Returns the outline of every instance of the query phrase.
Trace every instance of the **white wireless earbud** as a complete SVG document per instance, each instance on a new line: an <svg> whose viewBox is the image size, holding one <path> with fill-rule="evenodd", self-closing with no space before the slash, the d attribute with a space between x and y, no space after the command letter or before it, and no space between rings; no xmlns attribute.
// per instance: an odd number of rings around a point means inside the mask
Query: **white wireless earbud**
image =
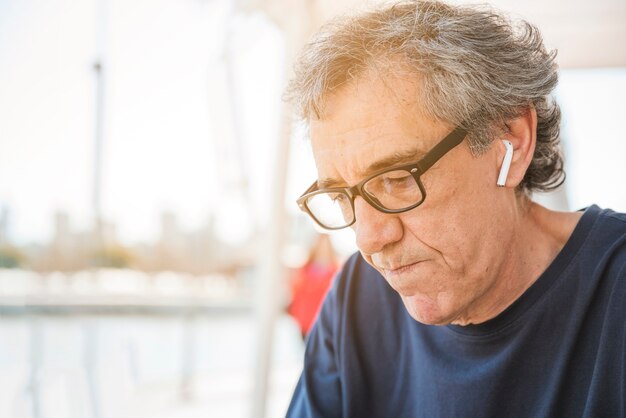
<svg viewBox="0 0 626 418"><path fill-rule="evenodd" d="M505 186L505 185L513 154L513 146L511 142L507 140L502 140L503 143L506 149L506 153L502 163L497 182L497 185L501 187Z"/></svg>

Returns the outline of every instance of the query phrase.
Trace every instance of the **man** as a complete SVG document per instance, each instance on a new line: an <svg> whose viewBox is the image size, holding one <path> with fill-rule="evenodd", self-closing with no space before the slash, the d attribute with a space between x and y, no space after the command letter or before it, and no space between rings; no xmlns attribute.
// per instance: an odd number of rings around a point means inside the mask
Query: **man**
<svg viewBox="0 0 626 418"><path fill-rule="evenodd" d="M351 257L336 278L307 342L304 369L287 414L291 417L569 417L626 416L626 216L594 206L575 213L553 212L530 200L532 191L553 189L563 182L562 161L558 151L560 112L550 95L558 81L554 52L547 51L536 28L526 23L515 25L496 13L483 8L451 6L436 2L405 1L331 23L307 46L297 66L290 92L309 126L318 179L297 202L317 223L326 229L353 228L360 253Z"/></svg>

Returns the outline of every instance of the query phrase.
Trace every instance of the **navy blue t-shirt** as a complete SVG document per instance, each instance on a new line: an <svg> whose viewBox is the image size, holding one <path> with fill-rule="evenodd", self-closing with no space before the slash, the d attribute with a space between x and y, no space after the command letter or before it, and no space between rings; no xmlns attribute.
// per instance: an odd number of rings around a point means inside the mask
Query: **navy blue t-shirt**
<svg viewBox="0 0 626 418"><path fill-rule="evenodd" d="M335 280L306 344L304 370L296 388L287 417L430 417L626 417L626 215L592 206L586 210L569 240L553 262L531 287L500 315L482 324L465 326L425 326L410 317L399 296L378 273L357 254L350 258Z"/></svg>

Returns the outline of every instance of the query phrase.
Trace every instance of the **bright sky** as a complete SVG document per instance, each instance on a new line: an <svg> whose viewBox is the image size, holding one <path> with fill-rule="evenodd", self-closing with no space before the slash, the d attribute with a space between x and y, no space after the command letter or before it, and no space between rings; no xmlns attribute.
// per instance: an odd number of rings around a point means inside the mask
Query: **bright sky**
<svg viewBox="0 0 626 418"><path fill-rule="evenodd" d="M175 213L184 227L192 228L204 224L211 215L218 218L217 226L226 238L237 240L237 234L244 234L246 215L238 179L242 166L258 201L267 187L271 150L277 130L283 65L281 34L259 15L231 17L229 0L178 2L166 0L108 1L104 14L103 48L105 59L105 104L103 208L106 219L115 221L122 238L131 241L151 239L159 233L159 214L165 209ZM32 1L0 2L0 203L11 210L11 237L20 241L40 240L49 237L53 211L68 211L77 229L85 228L91 220L94 156L96 77L92 68L97 50L96 2ZM228 100L229 73L235 86L235 105ZM262 205L256 205L254 216L265 216ZM230 59L225 55L226 46L233 52Z"/></svg>
<svg viewBox="0 0 626 418"><path fill-rule="evenodd" d="M102 34L105 63L105 132L103 202L104 216L117 224L120 237L128 242L149 240L159 235L159 215L164 209L174 212L184 228L195 228L215 216L219 234L235 242L246 234L250 222L262 222L267 216L269 183L279 126L280 97L284 75L281 33L260 15L231 16L229 0L195 1L147 0L108 0ZM53 212L61 210L68 212L76 229L86 228L90 219L94 151L96 80L92 67L97 52L96 1L32 0L0 0L0 207L7 206L11 214L10 236L19 242L42 241L51 236ZM564 71L557 94L563 109L568 174L567 191L571 209L594 203L626 211L626 189L621 185L626 176L626 139L621 124L626 112L626 69ZM298 141L292 146L287 200L291 203L316 175L306 142ZM247 178L251 192L247 201L238 187ZM230 81L235 87L235 96L228 94Z"/></svg>

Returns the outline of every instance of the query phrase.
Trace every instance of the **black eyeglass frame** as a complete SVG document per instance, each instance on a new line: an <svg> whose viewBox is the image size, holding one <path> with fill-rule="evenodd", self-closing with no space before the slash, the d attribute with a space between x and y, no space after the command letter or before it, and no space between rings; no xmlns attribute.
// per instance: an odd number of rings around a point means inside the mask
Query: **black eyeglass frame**
<svg viewBox="0 0 626 418"><path fill-rule="evenodd" d="M423 157L419 161L402 165L389 167L378 171L365 178L357 184L351 187L337 187L321 189L317 189L317 180L312 184L296 201L300 209L307 213L320 227L329 230L339 230L353 225L356 221L354 201L357 196L361 196L366 202L376 209L383 213L392 214L402 213L414 209L423 203L426 197L426 192L420 177L446 154L462 142L467 134L466 130L460 126L458 126L436 145ZM416 203L405 208L399 209L388 209L381 205L374 197L369 195L363 188L366 183L372 179L382 174L396 170L400 170L409 172L415 180L420 190L422 198ZM352 212L352 221L348 224L338 227L329 227L320 222L315 216L309 208L306 202L310 197L323 193L341 193L347 196L350 200Z"/></svg>

